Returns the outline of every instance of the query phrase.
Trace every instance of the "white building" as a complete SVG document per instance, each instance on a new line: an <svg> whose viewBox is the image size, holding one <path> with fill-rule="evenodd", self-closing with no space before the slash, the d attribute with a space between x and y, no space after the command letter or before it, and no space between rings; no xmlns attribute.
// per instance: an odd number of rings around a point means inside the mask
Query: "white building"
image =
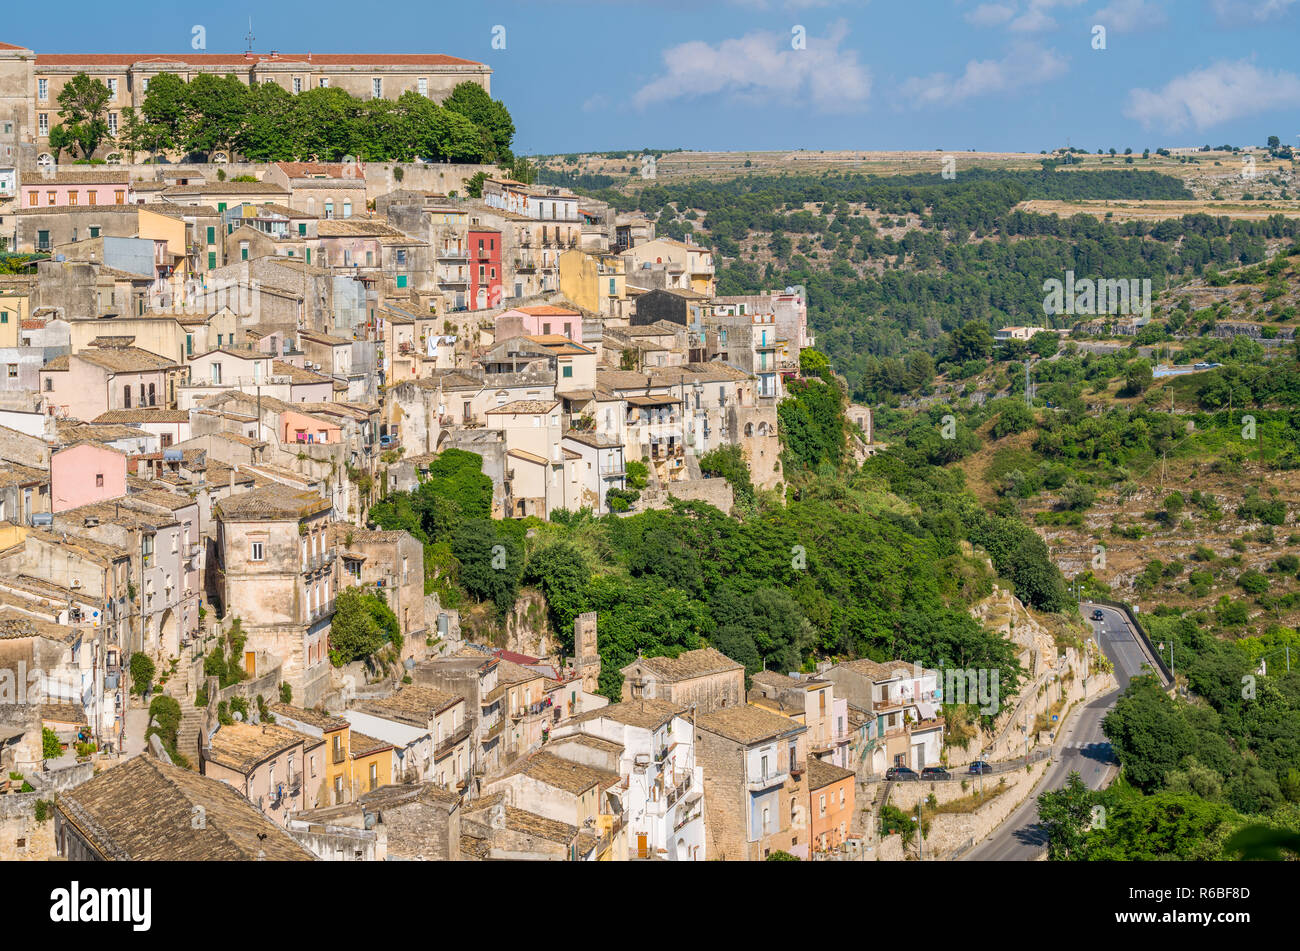
<svg viewBox="0 0 1300 951"><path fill-rule="evenodd" d="M560 757L610 767L622 777L622 784L609 792L619 795L628 818L629 846L632 857L684 861L706 861L703 770L695 761L694 730L690 719L675 705L661 700L634 700L610 705L575 718L555 728L549 747ZM621 747L621 752L582 743L585 736Z"/></svg>

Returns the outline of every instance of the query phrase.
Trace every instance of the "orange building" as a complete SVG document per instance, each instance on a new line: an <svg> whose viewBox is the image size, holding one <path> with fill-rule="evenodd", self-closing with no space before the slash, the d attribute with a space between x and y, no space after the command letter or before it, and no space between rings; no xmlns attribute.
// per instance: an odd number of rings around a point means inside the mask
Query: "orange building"
<svg viewBox="0 0 1300 951"><path fill-rule="evenodd" d="M812 852L837 851L852 831L852 819L855 807L854 771L810 757L807 762L808 772L809 807Z"/></svg>

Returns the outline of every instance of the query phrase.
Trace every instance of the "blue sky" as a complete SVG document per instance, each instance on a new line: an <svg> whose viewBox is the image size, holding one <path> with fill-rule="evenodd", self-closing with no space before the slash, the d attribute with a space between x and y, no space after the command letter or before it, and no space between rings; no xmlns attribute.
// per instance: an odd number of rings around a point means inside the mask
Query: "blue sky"
<svg viewBox="0 0 1300 951"><path fill-rule="evenodd" d="M1269 133L1300 145L1300 67L1294 52L1300 32L1300 0L539 0L373 5L379 16L367 17L367 5L326 0L266 7L111 4L64 0L54 27L47 7L21 3L7 13L0 40L47 52L169 52L189 50L193 25L205 26L208 52L242 52L251 12L256 50L294 52L441 52L487 62L493 69L493 94L505 101L517 121L516 149L526 153L640 148L743 149L960 149L1037 151L1069 143L1085 149L1262 143ZM492 48L496 26L504 27L505 49ZM1097 49L1096 27L1105 27L1105 49Z"/></svg>

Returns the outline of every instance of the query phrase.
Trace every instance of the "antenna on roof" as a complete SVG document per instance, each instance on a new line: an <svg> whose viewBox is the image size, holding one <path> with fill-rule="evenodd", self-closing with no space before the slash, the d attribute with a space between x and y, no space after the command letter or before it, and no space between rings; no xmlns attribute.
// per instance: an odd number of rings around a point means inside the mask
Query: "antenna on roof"
<svg viewBox="0 0 1300 951"><path fill-rule="evenodd" d="M245 37L248 45L247 52L253 52L253 42L255 39L253 32L251 20L251 15L249 18L249 30Z"/></svg>

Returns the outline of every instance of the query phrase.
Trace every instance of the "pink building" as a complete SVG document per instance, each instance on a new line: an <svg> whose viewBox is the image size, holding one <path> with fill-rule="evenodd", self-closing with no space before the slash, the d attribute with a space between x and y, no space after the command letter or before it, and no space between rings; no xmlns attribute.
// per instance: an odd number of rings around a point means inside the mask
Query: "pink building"
<svg viewBox="0 0 1300 951"><path fill-rule="evenodd" d="M292 411L285 411L279 417L280 437L282 444L297 443L319 443L334 444L342 441L342 430L340 426L316 417Z"/></svg>
<svg viewBox="0 0 1300 951"><path fill-rule="evenodd" d="M576 343L582 343L582 316L580 312L572 309L548 305L515 308L504 312L495 319L495 339L499 342L514 336L563 336Z"/></svg>
<svg viewBox="0 0 1300 951"><path fill-rule="evenodd" d="M83 442L53 453L50 465L51 491L51 512L58 513L85 505L123 497L126 493L127 458L124 453L104 446Z"/></svg>
<svg viewBox="0 0 1300 951"><path fill-rule="evenodd" d="M123 205L133 203L129 175L126 171L57 171L49 177L39 174L25 174L21 186L20 204L22 208L69 207L78 206Z"/></svg>

